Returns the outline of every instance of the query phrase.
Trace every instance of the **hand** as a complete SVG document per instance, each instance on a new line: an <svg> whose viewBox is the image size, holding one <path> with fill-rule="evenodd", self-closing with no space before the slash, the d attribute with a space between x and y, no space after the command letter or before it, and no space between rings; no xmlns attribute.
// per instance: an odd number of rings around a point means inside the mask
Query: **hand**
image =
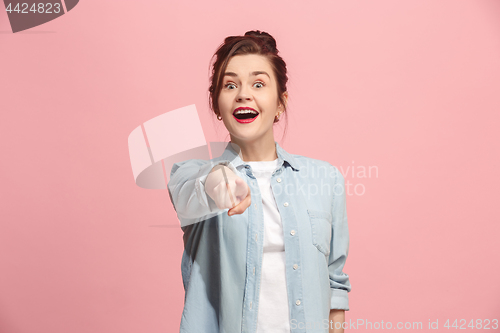
<svg viewBox="0 0 500 333"><path fill-rule="evenodd" d="M243 179L239 177L229 168L225 166L219 165L212 169L205 182L205 191L213 200L219 209L224 209L229 208L228 215L241 214L250 206L251 200L250 189Z"/></svg>

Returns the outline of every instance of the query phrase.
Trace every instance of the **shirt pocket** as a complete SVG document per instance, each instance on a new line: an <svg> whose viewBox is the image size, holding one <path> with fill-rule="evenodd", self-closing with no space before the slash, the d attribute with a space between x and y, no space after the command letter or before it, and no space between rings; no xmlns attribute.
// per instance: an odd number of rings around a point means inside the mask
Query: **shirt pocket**
<svg viewBox="0 0 500 333"><path fill-rule="evenodd" d="M326 211L312 210L308 209L307 211L310 219L312 234L312 241L314 246L321 252L326 256L329 256L330 252L331 237L332 229L332 217L331 213Z"/></svg>

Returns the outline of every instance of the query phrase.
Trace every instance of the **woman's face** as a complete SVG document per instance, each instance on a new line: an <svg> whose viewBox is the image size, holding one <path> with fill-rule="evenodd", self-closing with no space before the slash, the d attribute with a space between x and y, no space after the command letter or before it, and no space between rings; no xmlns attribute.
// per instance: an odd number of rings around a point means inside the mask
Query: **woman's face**
<svg viewBox="0 0 500 333"><path fill-rule="evenodd" d="M230 59L223 78L223 86L219 96L218 105L224 123L231 136L232 141L239 144L252 143L262 140L271 140L274 144L273 123L276 116L285 109L279 105L276 80L271 65L265 56L253 54L234 56Z"/></svg>

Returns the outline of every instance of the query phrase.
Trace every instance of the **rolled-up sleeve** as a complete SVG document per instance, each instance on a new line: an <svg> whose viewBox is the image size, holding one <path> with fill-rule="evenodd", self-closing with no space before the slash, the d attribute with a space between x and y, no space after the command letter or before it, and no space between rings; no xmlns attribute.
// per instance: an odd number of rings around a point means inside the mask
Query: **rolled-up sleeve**
<svg viewBox="0 0 500 333"><path fill-rule="evenodd" d="M220 161L216 162L196 159L192 159L182 162L174 163L171 170L170 179L167 186L170 199L180 221L182 227L194 223L200 222L222 213L228 209L219 209L211 198L206 194L204 184L206 179L212 168L219 164L228 166L232 171L236 173L235 169L229 161Z"/></svg>
<svg viewBox="0 0 500 333"><path fill-rule="evenodd" d="M348 275L342 271L348 255L349 241L348 223L346 211L346 201L345 180L343 176L336 167L332 166L333 170L332 175L334 179L333 186L332 215L332 234L330 246L330 252L328 261L328 265L331 293L331 298L330 309L336 309L349 310L348 294L351 290L351 286Z"/></svg>

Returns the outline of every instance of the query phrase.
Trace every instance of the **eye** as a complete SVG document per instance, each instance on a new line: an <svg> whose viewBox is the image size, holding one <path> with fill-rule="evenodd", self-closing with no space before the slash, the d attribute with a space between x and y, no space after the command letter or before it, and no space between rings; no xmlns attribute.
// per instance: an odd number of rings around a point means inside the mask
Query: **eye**
<svg viewBox="0 0 500 333"><path fill-rule="evenodd" d="M234 83L227 83L223 86L227 89L228 89L228 86L235 86ZM230 90L232 90L231 88Z"/></svg>
<svg viewBox="0 0 500 333"><path fill-rule="evenodd" d="M255 86L255 84L260 84L262 87L266 85L262 82L257 82L253 85Z"/></svg>

